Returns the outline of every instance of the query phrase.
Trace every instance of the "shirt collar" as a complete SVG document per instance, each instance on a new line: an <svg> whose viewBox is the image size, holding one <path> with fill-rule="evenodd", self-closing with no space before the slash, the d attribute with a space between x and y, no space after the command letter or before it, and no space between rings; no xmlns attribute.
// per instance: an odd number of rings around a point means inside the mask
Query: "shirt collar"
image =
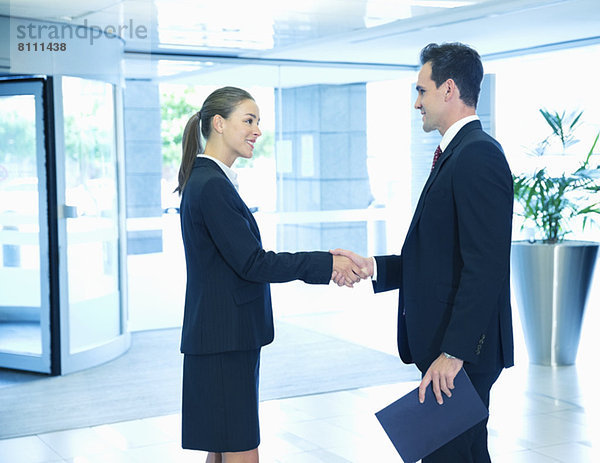
<svg viewBox="0 0 600 463"><path fill-rule="evenodd" d="M198 154L197 157L202 158L207 158L211 160L217 164L222 170L233 185L239 191L239 183L237 179L238 176L236 172L221 161L214 157L203 154Z"/></svg>
<svg viewBox="0 0 600 463"><path fill-rule="evenodd" d="M471 115L459 120L450 126L443 136L439 146L443 153L448 146L452 140L461 129L468 123L479 119L478 115Z"/></svg>

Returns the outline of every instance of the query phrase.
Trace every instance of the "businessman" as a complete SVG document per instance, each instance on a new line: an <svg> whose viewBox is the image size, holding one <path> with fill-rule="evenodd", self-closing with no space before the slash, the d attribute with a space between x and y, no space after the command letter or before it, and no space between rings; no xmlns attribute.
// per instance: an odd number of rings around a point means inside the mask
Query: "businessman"
<svg viewBox="0 0 600 463"><path fill-rule="evenodd" d="M398 339L399 354L405 363L415 363L423 375L419 390L419 400L424 401L426 387L432 386L436 400L441 404L446 396L451 397L455 375L463 366L484 403L489 406L490 389L503 369L513 365L513 346L509 283L509 269L513 197L512 176L500 144L483 130L475 111L484 71L477 51L460 43L427 45L421 52L421 68L418 75L415 108L421 112L424 132L439 131L442 138L433 158L431 173L422 191L400 255L378 256L374 258L364 258L350 251L338 249L332 253L350 257L372 277L375 293L399 288ZM487 446L487 420L484 420L424 459L423 463L490 462Z"/></svg>

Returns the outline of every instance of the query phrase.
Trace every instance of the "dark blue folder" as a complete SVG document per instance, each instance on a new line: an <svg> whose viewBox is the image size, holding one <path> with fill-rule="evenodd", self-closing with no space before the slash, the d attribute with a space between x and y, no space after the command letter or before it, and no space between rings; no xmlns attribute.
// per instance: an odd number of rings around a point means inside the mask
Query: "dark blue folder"
<svg viewBox="0 0 600 463"><path fill-rule="evenodd" d="M465 371L461 369L454 381L455 388L450 398L443 394L443 405L437 404L431 385L427 388L424 404L420 403L418 399L418 387L375 414L380 423L405 463L414 463L431 453L488 416L488 411L470 381Z"/></svg>

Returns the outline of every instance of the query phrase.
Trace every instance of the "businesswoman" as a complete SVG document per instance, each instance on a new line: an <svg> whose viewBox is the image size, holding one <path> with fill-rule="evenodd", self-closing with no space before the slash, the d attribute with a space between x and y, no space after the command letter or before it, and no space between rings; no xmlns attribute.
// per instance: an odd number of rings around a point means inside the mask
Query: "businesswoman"
<svg viewBox="0 0 600 463"><path fill-rule="evenodd" d="M181 224L187 268L187 280L181 350L184 355L182 417L182 448L208 451L207 463L258 462L259 429L258 408L258 383L260 348L273 341L274 331L269 282L283 282L299 279L311 284L327 284L334 275L344 274L347 281L356 282L361 271L349 259L341 260L327 252L277 253L263 250L258 225L237 191L236 173L230 168L237 158L251 158L256 141L261 134L259 127L259 108L250 94L240 88L224 87L213 92L204 102L201 110L189 120L183 134L183 154L177 191L181 194ZM206 147L202 151L201 136L206 140Z"/></svg>

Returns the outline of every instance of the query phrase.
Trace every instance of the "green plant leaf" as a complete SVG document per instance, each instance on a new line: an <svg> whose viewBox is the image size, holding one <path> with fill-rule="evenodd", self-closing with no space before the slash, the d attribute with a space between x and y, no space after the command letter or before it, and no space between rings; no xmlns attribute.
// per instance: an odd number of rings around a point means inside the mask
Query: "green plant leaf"
<svg viewBox="0 0 600 463"><path fill-rule="evenodd" d="M600 132L595 138L590 149L581 165L572 173L567 172L555 177L549 176L545 167L530 174L513 175L514 197L519 206L516 212L524 218L523 227L527 223L533 223L545 242L556 242L562 240L571 230L570 223L574 217L583 217L583 228L600 213L600 202L596 196L600 191L600 166L589 168L592 155L600 139ZM537 146L542 155L553 137L560 139L563 149L578 142L573 132L581 123L583 111L574 111L566 116L566 111L558 112L540 108L540 112L551 129L551 134Z"/></svg>

